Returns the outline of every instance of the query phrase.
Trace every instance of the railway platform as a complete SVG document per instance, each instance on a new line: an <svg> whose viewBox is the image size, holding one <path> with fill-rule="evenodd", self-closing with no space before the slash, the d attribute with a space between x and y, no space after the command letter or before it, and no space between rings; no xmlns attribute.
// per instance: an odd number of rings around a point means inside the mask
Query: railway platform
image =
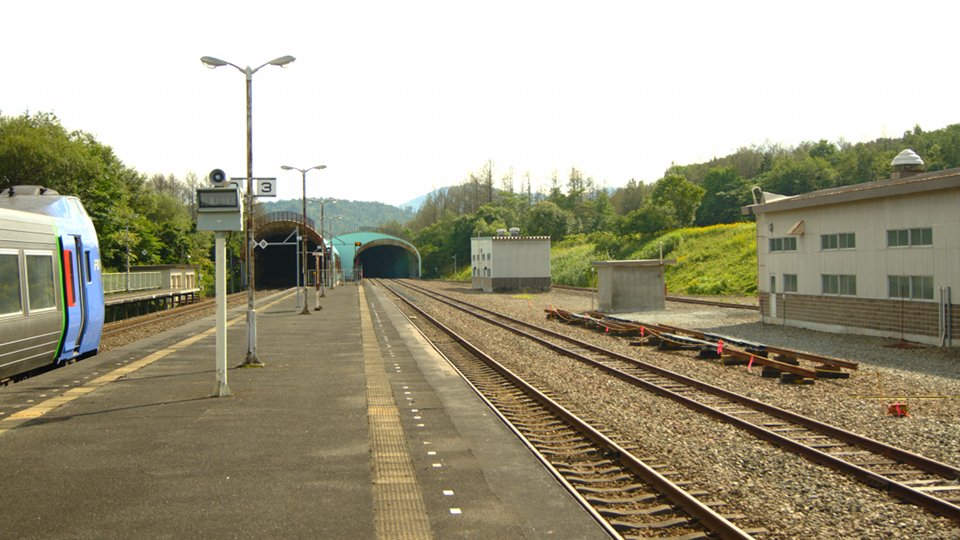
<svg viewBox="0 0 960 540"><path fill-rule="evenodd" d="M211 317L0 389L0 518L5 536L24 538L254 538L605 538L604 532L424 340L377 287L348 285L327 292L322 311L300 316L292 290L258 301L258 355L267 367L229 369L230 397L215 398L215 328ZM228 365L239 366L245 355L246 329L244 308L228 313Z"/></svg>

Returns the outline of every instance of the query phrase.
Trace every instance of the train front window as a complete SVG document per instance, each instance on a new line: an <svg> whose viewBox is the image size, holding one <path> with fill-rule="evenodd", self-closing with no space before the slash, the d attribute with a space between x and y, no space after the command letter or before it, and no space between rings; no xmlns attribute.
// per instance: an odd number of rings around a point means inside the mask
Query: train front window
<svg viewBox="0 0 960 540"><path fill-rule="evenodd" d="M22 303L20 287L20 276L18 260L18 253L0 252L0 315L6 315L22 312Z"/></svg>
<svg viewBox="0 0 960 540"><path fill-rule="evenodd" d="M26 259L29 309L33 311L56 307L54 279L54 267L52 254L34 254L26 253Z"/></svg>

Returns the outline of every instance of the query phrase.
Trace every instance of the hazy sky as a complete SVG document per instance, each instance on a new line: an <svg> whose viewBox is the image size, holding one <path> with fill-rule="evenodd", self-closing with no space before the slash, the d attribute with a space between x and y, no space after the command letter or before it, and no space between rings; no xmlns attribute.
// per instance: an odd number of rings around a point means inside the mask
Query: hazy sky
<svg viewBox="0 0 960 540"><path fill-rule="evenodd" d="M301 174L279 169L327 164L327 170L308 173L307 196L402 203L438 187L457 183L492 159L497 180L512 169L517 187L527 171L535 184L545 185L555 169L563 182L571 166L611 187L633 179L655 182L672 162L686 164L725 155L743 146L773 142L789 145L816 139L859 141L900 134L917 124L929 131L958 121L960 38L957 2L795 2L483 1L325 2L175 0L163 2L30 0L4 3L0 23L0 114L53 111L67 129L88 131L113 148L124 163L146 174L202 175L219 166L235 177L246 172L244 75L230 66L209 70L198 59L206 54L252 68L288 53L298 59L287 68L265 67L253 76L254 176L278 177L280 198L301 197Z"/></svg>

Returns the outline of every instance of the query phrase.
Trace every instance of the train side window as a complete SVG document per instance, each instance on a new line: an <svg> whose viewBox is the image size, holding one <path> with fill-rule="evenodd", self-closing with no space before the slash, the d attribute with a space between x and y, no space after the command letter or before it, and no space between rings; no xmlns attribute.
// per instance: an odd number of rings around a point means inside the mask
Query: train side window
<svg viewBox="0 0 960 540"><path fill-rule="evenodd" d="M46 309L56 307L54 279L54 271L53 254L46 252L26 252L26 263L28 294L28 306L31 311Z"/></svg>
<svg viewBox="0 0 960 540"><path fill-rule="evenodd" d="M22 303L20 285L20 276L18 256L16 251L4 250L0 252L0 315L8 315L22 312Z"/></svg>
<svg viewBox="0 0 960 540"><path fill-rule="evenodd" d="M92 283L92 275L93 275L92 271L90 255L90 251L84 251L84 262L86 269L86 279L88 283Z"/></svg>

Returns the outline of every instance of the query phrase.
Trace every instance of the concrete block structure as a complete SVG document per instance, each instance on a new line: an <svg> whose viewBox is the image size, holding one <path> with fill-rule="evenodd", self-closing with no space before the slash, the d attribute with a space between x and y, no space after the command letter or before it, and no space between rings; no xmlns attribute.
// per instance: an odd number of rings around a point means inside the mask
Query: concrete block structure
<svg viewBox="0 0 960 540"><path fill-rule="evenodd" d="M508 234L502 230L494 237L474 237L471 242L472 288L489 292L530 291L549 291L551 286L550 249L550 236L519 236L519 230L514 228Z"/></svg>
<svg viewBox="0 0 960 540"><path fill-rule="evenodd" d="M960 288L960 168L921 173L922 159L907 149L894 159L891 179L861 183L788 197L753 190L756 203L742 210L756 217L759 291L762 319L766 322L843 333L855 333L903 339L931 344L957 345L959 310L952 297Z"/></svg>
<svg viewBox="0 0 960 540"><path fill-rule="evenodd" d="M596 269L598 280L599 311L606 313L618 313L660 310L665 309L665 292L664 265L675 264L675 260L645 260L596 261L591 263Z"/></svg>

